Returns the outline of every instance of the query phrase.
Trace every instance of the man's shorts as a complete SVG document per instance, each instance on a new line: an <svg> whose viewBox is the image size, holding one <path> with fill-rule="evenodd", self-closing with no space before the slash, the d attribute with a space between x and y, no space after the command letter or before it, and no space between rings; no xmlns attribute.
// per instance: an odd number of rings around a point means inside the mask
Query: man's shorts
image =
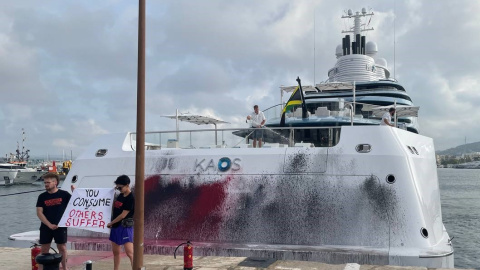
<svg viewBox="0 0 480 270"><path fill-rule="evenodd" d="M118 245L123 245L128 242L132 242L133 244L133 227L123 227L122 225L118 225L120 226L112 228L111 229L109 240L117 244Z"/></svg>
<svg viewBox="0 0 480 270"><path fill-rule="evenodd" d="M67 228L65 227L59 227L55 230L52 230L48 228L41 228L40 231L40 236L39 243L42 244L49 244L53 241L51 240L54 239L56 244L65 244L67 241Z"/></svg>
<svg viewBox="0 0 480 270"><path fill-rule="evenodd" d="M252 134L252 138L255 139L262 139L263 135L263 129L261 128L255 128Z"/></svg>

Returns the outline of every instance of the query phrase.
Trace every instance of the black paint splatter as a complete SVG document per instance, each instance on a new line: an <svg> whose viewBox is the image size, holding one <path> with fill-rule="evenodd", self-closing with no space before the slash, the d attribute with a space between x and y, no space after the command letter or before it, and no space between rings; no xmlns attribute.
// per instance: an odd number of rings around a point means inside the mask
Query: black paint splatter
<svg viewBox="0 0 480 270"><path fill-rule="evenodd" d="M369 201L373 208L375 213L384 219L388 219L389 216L392 217L395 210L396 210L397 200L394 189L392 189L387 186L381 184L379 179L372 175L365 179L361 188L363 193L368 197Z"/></svg>
<svg viewBox="0 0 480 270"><path fill-rule="evenodd" d="M305 153L297 153L299 154L294 154L290 159L290 160L286 162L285 166L287 172L298 173L306 172L308 169L308 165L307 158L308 158Z"/></svg>

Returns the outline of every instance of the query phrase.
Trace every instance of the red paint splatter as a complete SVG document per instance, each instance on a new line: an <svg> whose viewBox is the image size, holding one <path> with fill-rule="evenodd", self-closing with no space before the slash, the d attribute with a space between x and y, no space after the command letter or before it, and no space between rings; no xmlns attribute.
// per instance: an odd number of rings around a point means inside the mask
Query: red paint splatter
<svg viewBox="0 0 480 270"><path fill-rule="evenodd" d="M222 214L220 209L224 202L226 197L226 193L225 188L228 181L224 181L211 184L199 186L197 189L198 195L191 206L189 215L185 225L181 230L182 231L189 230L190 227L201 226L201 228L209 228L210 233L217 233L219 225L222 221Z"/></svg>
<svg viewBox="0 0 480 270"><path fill-rule="evenodd" d="M144 191L147 195L147 193L155 191L158 188L160 179L160 175L154 175L146 178L144 182Z"/></svg>
<svg viewBox="0 0 480 270"><path fill-rule="evenodd" d="M217 236L219 227L223 219L223 214L221 210L227 196L226 189L231 177L228 176L218 182L196 186L186 184L181 186L179 179L168 179L169 184L163 183L160 175L149 176L145 181L145 236L149 238L170 239L179 238L177 239L188 238L193 240L195 236L211 238Z"/></svg>

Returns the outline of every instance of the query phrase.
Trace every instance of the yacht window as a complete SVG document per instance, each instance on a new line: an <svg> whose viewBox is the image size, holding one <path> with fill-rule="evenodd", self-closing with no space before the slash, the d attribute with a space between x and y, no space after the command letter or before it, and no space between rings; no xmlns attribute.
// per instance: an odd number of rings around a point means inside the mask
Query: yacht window
<svg viewBox="0 0 480 270"><path fill-rule="evenodd" d="M340 137L340 128L322 128L294 129L286 128L284 129L278 129L272 130L275 132L264 132L263 137L263 141L267 143L274 144L288 145L292 146L298 143L312 144L316 147L330 147L334 146L339 143Z"/></svg>
<svg viewBox="0 0 480 270"><path fill-rule="evenodd" d="M108 151L107 149L101 149L97 150L97 151L95 155L97 157L102 157L106 155Z"/></svg>
<svg viewBox="0 0 480 270"><path fill-rule="evenodd" d="M312 143L316 147L330 147L334 146L338 143L340 136L340 129L334 128L328 129L299 129L295 130L294 139L295 143Z"/></svg>
<svg viewBox="0 0 480 270"><path fill-rule="evenodd" d="M398 118L398 122L405 123L411 123L412 122L411 119L405 118Z"/></svg>
<svg viewBox="0 0 480 270"><path fill-rule="evenodd" d="M3 169L22 169L22 168L21 166L13 165L0 165L0 168Z"/></svg>

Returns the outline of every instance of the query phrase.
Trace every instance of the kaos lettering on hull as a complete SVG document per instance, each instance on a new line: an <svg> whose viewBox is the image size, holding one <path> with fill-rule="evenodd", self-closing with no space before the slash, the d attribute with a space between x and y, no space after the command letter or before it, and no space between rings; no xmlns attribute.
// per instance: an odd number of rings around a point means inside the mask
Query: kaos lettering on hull
<svg viewBox="0 0 480 270"><path fill-rule="evenodd" d="M241 159L239 158L234 158L233 161L229 158L227 157L223 157L218 160L219 161L212 159L196 159L195 162L195 167L194 171L197 172L226 172L230 170L232 171L236 171L240 170L241 166L240 167Z"/></svg>

